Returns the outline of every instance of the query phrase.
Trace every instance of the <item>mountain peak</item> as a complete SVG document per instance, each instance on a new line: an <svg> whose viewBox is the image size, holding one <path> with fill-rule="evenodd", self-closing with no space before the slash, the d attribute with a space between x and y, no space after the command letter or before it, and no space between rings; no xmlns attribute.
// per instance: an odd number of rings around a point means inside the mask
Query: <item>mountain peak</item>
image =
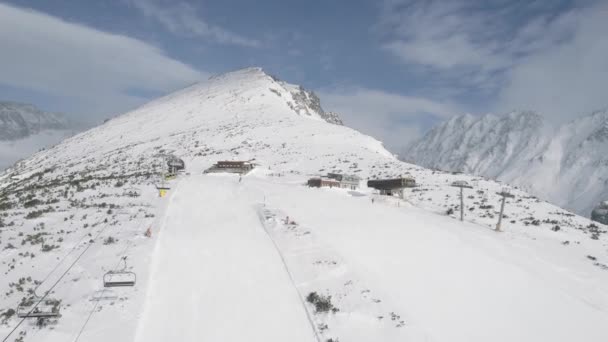
<svg viewBox="0 0 608 342"><path fill-rule="evenodd" d="M250 78L252 77L258 79L261 77L268 77L273 78L265 72L261 67L247 67L245 68L239 69L219 74L209 77L209 81L225 80Z"/></svg>
<svg viewBox="0 0 608 342"><path fill-rule="evenodd" d="M231 96L247 102L252 101L264 106L275 105L287 106L290 111L299 116L311 119L324 121L331 124L342 125L342 121L337 113L327 112L322 108L320 98L312 91L306 89L302 86L289 83L267 73L260 67L248 67L212 76L206 81L169 95L165 99L183 95L190 96L202 96L206 98L218 96ZM232 99L227 102L232 104Z"/></svg>

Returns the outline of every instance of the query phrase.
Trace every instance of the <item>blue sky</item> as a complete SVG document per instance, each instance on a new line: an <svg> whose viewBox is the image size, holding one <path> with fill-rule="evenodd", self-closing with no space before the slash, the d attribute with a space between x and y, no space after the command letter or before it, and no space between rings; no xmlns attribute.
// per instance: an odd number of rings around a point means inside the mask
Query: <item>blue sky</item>
<svg viewBox="0 0 608 342"><path fill-rule="evenodd" d="M240 1L234 0L210 1L118 0L111 1L29 0L0 1L0 45L5 49L0 55L0 90L3 99L30 102L44 109L67 112L91 122L126 111L155 97L183 87L214 74L248 66L259 66L282 79L315 90L320 96L325 109L338 111L349 125L379 138L395 151L439 121L467 111L477 115L490 112L501 113L516 109L533 109L555 121L564 121L608 105L608 10L607 1L587 0L518 1L492 0L413 1L409 0L355 1Z"/></svg>

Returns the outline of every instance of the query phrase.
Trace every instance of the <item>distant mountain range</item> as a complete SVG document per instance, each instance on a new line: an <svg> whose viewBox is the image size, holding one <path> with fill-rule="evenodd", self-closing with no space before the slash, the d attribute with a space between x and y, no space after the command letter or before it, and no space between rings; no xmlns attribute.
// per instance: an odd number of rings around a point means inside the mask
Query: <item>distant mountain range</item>
<svg viewBox="0 0 608 342"><path fill-rule="evenodd" d="M0 101L0 170L12 165L15 161L28 156L40 149L57 143L69 135L84 128L84 127L69 120L62 114L42 111L33 105L7 101Z"/></svg>
<svg viewBox="0 0 608 342"><path fill-rule="evenodd" d="M44 130L61 130L69 128L69 121L61 114L42 111L33 105L14 102L0 102L0 141L21 139L40 132Z"/></svg>
<svg viewBox="0 0 608 342"><path fill-rule="evenodd" d="M488 115L477 117L468 114L454 117L436 126L420 139L414 142L401 153L402 159L430 168L476 174L500 180L518 186L543 198L587 217L598 202L608 199L608 110L602 110L559 126L552 125L543 116L531 111L512 112L502 116Z"/></svg>

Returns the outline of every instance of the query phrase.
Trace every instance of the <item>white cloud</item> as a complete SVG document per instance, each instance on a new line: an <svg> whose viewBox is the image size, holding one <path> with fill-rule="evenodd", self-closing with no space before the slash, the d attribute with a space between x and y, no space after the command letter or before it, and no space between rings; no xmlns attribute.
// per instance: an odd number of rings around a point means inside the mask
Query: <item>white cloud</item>
<svg viewBox="0 0 608 342"><path fill-rule="evenodd" d="M462 96L472 92L486 96L488 111L506 112L515 109L535 110L555 120L566 120L608 105L605 84L608 74L608 8L604 2L591 0L578 3L579 7L566 8L556 2L517 2L497 0L481 3L461 0L449 1L433 1L385 0L379 27L386 38L384 49L403 63L406 68L415 69L441 84L441 89L435 90L445 94L456 93L462 103Z"/></svg>
<svg viewBox="0 0 608 342"><path fill-rule="evenodd" d="M502 53L499 44L487 42L488 31L497 30L496 25L482 16L476 16L467 10L467 2L459 1L434 1L414 2L388 1L385 6L381 25L391 33L391 39L384 45L385 49L406 63L414 63L439 69L446 70L461 67L474 67L488 71L496 70L507 66L509 61Z"/></svg>
<svg viewBox="0 0 608 342"><path fill-rule="evenodd" d="M608 8L598 6L568 13L563 19L544 29L544 34L548 36L560 36L559 32L569 31L568 39L554 41L554 43L537 50L508 71L506 85L499 93L496 110L505 111L514 108L530 108L540 112L556 121L562 121L588 114L594 110L608 107L608 34Z"/></svg>
<svg viewBox="0 0 608 342"><path fill-rule="evenodd" d="M370 135L386 143L386 146L394 152L398 152L405 145L420 136L424 129L424 122L428 121L429 117L446 118L458 113L453 110L453 106L425 98L406 96L378 90L362 88L332 88L318 91L324 110L337 112L348 126Z"/></svg>
<svg viewBox="0 0 608 342"><path fill-rule="evenodd" d="M73 134L73 132L61 130L48 130L14 141L4 141L0 140L0 171L4 170L20 159L29 156L43 148L56 144Z"/></svg>
<svg viewBox="0 0 608 342"><path fill-rule="evenodd" d="M143 101L142 97L131 95L137 91L160 92L167 92L184 86L206 77L205 73L169 57L160 49L139 40L120 35L103 32L78 24L72 23L35 11L0 4L0 45L2 49L0 56L0 83L9 86L49 94L66 99L77 107L72 109L91 114L106 114L114 109L122 111Z"/></svg>
<svg viewBox="0 0 608 342"><path fill-rule="evenodd" d="M175 34L205 38L218 43L250 47L258 47L261 45L258 40L247 38L234 33L220 27L209 24L204 19L197 15L196 10L192 5L184 2L172 2L165 6L161 5L157 0L130 0L134 7L138 9L144 16L155 20L162 24L166 29Z"/></svg>
<svg viewBox="0 0 608 342"><path fill-rule="evenodd" d="M456 35L435 40L426 40L422 38L418 38L412 41L403 41L399 40L388 43L383 47L407 63L414 63L444 69L473 66L492 70L498 68L505 63L499 56L495 56L493 51L477 47L463 35Z"/></svg>

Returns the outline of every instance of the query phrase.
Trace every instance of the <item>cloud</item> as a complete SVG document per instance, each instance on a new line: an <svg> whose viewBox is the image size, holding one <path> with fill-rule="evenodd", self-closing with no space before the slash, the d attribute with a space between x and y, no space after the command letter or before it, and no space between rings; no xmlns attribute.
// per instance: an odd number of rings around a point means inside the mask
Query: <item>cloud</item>
<svg viewBox="0 0 608 342"><path fill-rule="evenodd" d="M419 137L424 130L434 120L447 118L458 113L453 110L454 106L425 98L406 96L374 89L360 88L333 88L329 89L322 89L317 92L321 98L324 110L337 112L348 126L370 135L385 142L386 146L394 152L398 151L409 142Z"/></svg>
<svg viewBox="0 0 608 342"><path fill-rule="evenodd" d="M599 6L569 12L551 25L545 27L544 34L548 36L564 36L563 32L568 32L565 39L549 44L529 55L510 70L506 77L506 86L499 92L495 110L504 111L514 108L530 108L538 111L558 122L568 120L581 115L586 115L595 110L608 107L608 93L606 89L608 73L608 7Z"/></svg>
<svg viewBox="0 0 608 342"><path fill-rule="evenodd" d="M600 1L586 0L576 2L556 1L517 2L500 0L479 1L435 1L385 0L378 28L384 37L383 49L409 69L425 75L429 81L442 85L435 91L444 94L455 94L452 98L462 102L465 95L480 96L488 111L508 112L514 109L532 109L556 120L565 120L608 105L608 100L602 85L607 78L608 33L608 7Z"/></svg>
<svg viewBox="0 0 608 342"><path fill-rule="evenodd" d="M0 56L0 84L59 97L78 108L72 109L89 114L107 114L114 109L122 111L144 101L144 97L135 95L139 92L160 93L170 91L201 79L208 75L168 56L158 48L139 40L120 35L104 32L34 11L10 6L0 3L0 45L2 49Z"/></svg>
<svg viewBox="0 0 608 342"><path fill-rule="evenodd" d="M459 1L386 1L385 5L381 25L390 32L390 39L383 47L405 63L413 63L439 69L443 71L461 67L473 67L483 70L490 71L506 67L509 61L501 52L501 46L495 42L491 42L488 36L488 31L499 31L495 23L491 22L490 16L476 16L468 9L471 2Z"/></svg>
<svg viewBox="0 0 608 342"><path fill-rule="evenodd" d="M152 19L156 20L172 33L186 36L201 37L218 43L248 47L258 47L262 44L257 40L244 37L217 26L209 24L196 13L196 9L190 4L183 2L172 2L165 7L156 0L130 0L129 2L145 16Z"/></svg>
<svg viewBox="0 0 608 342"><path fill-rule="evenodd" d="M17 161L36 152L45 147L53 145L70 136L73 135L73 132L61 130L46 130L25 138L13 141L0 141L0 171L1 171L7 168Z"/></svg>

